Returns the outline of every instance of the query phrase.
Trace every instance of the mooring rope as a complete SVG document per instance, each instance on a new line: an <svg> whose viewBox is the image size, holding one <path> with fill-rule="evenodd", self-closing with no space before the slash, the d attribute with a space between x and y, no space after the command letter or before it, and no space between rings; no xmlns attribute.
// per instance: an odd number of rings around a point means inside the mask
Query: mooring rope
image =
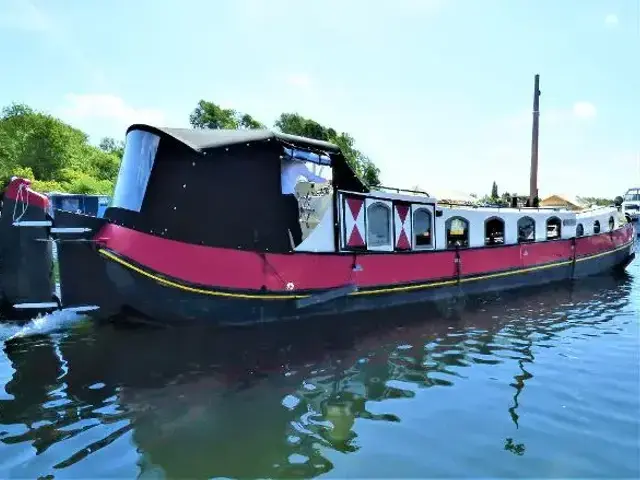
<svg viewBox="0 0 640 480"><path fill-rule="evenodd" d="M18 188L18 192L17 193L13 211L13 223L19 222L26 213L28 209L29 190L23 182ZM22 204L22 211L16 219L16 214L18 210L18 204L20 201Z"/></svg>

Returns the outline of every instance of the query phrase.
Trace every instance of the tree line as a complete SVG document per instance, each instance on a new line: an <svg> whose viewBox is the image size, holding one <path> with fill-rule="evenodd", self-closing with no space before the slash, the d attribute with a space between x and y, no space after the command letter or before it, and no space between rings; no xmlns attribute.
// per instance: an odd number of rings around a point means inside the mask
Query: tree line
<svg viewBox="0 0 640 480"><path fill-rule="evenodd" d="M300 136L333 143L340 148L346 160L363 181L370 186L376 186L380 184L379 176L380 171L369 158L355 147L355 139L346 132L338 132L334 129L323 125L311 119L306 118L296 113L282 113L275 121L273 127L283 133ZM214 103L205 100L201 100L190 116L190 123L194 128L229 129L255 129L268 128L249 114L230 109L225 109Z"/></svg>
<svg viewBox="0 0 640 480"><path fill-rule="evenodd" d="M0 116L0 181L4 186L12 176L20 176L32 180L34 189L43 192L60 192L90 194L112 194L124 149L124 142L108 137L103 138L97 146L92 145L87 134L46 113L37 111L25 104L13 104L2 109ZM371 186L379 185L379 170L367 156L356 148L354 138L347 133L338 131L295 113L282 113L272 126L284 133L332 142L340 147L346 159L363 181ZM247 129L266 128L266 126L248 114L223 108L212 102L200 100L188 119L193 128L228 129Z"/></svg>
<svg viewBox="0 0 640 480"><path fill-rule="evenodd" d="M519 195L504 192L500 196L497 184L494 180L490 194L484 196L480 199L480 203L485 204L489 204L504 207L510 206L512 198ZM586 197L577 196L576 200L580 206L609 206L614 204L614 199L598 197L592 197L584 196Z"/></svg>

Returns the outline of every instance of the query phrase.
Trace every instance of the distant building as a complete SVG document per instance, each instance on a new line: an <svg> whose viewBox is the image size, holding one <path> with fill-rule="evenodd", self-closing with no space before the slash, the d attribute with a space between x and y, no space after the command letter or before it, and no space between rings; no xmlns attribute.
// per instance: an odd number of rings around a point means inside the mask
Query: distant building
<svg viewBox="0 0 640 480"><path fill-rule="evenodd" d="M557 207L566 208L570 210L580 210L584 208L584 205L576 197L568 195L555 194L545 198L540 201L540 207Z"/></svg>

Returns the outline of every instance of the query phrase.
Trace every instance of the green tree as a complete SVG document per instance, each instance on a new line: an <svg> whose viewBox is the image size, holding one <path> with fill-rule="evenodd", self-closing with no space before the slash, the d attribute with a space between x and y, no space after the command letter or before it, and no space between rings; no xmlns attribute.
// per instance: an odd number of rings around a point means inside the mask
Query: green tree
<svg viewBox="0 0 640 480"><path fill-rule="evenodd" d="M275 127L284 133L335 143L342 151L347 161L364 182L371 186L376 186L380 184L379 176L380 171L371 160L356 148L354 139L348 133L339 133L334 129L323 125L311 119L306 118L296 113L282 113L275 122ZM266 128L265 125L255 119L250 114L239 112L233 109L225 109L212 102L200 100L198 104L189 117L190 124L195 128L226 129L255 129Z"/></svg>
<svg viewBox="0 0 640 480"><path fill-rule="evenodd" d="M275 123L275 127L284 133L306 137L329 142L336 144L341 150L347 161L357 174L370 186L376 186L380 185L380 181L379 177L380 171L368 157L355 148L355 140L347 133L339 133L332 128L324 126L313 120L305 118L296 113L282 113Z"/></svg>
<svg viewBox="0 0 640 480"><path fill-rule="evenodd" d="M18 172L34 181L34 188L44 191L55 190L82 193L111 193L119 162L118 154L106 152L89 144L87 134L50 115L36 111L24 104L14 104L2 109L0 116L0 181L5 182Z"/></svg>
<svg viewBox="0 0 640 480"><path fill-rule="evenodd" d="M116 155L120 160L124 154L125 142L116 140L110 137L104 137L99 144L99 148L104 152Z"/></svg>
<svg viewBox="0 0 640 480"><path fill-rule="evenodd" d="M499 199L500 197L498 191L498 187L496 182L494 181L492 185L491 196L491 198L495 199Z"/></svg>
<svg viewBox="0 0 640 480"><path fill-rule="evenodd" d="M613 199L597 197L580 197L580 196L576 198L579 202L585 205L605 206L609 206L615 204Z"/></svg>
<svg viewBox="0 0 640 480"><path fill-rule="evenodd" d="M191 114L189 119L190 123L194 128L225 129L256 129L265 128L263 124L256 120L249 114L239 112L232 109L225 109L211 102L200 100L197 106Z"/></svg>

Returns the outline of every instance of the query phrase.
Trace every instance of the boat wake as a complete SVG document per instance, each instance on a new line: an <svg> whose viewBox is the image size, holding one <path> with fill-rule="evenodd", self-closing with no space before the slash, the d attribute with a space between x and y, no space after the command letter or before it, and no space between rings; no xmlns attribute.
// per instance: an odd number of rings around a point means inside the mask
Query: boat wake
<svg viewBox="0 0 640 480"><path fill-rule="evenodd" d="M87 316L74 311L64 310L60 310L48 314L39 316L25 323L24 321L20 322L6 321L0 324L0 341L6 341L14 338L25 337L38 334L45 334L52 333L59 330L68 328L81 322L87 319Z"/></svg>

